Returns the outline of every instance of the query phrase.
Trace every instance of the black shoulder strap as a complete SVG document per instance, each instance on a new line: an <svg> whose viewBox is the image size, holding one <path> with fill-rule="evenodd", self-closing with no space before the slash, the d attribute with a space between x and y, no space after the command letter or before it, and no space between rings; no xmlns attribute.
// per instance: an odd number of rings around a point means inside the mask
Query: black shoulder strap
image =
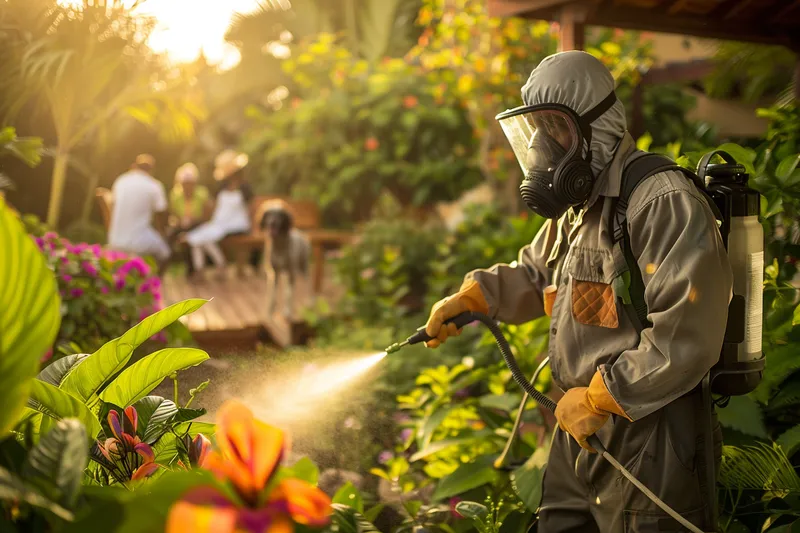
<svg viewBox="0 0 800 533"><path fill-rule="evenodd" d="M721 220L721 215L716 205L707 194L701 181L694 173L682 167L666 156L637 150L627 159L623 169L619 196L611 220L610 234L614 245L620 244L628 267L630 279L628 289L630 303L624 305L632 322L640 332L651 325L647 318L648 312L645 296L645 287L638 263L630 245L630 240L627 229L627 210L630 199L636 189L646 178L663 171L672 170L681 172L694 182L698 189L706 195L708 202L716 217Z"/></svg>

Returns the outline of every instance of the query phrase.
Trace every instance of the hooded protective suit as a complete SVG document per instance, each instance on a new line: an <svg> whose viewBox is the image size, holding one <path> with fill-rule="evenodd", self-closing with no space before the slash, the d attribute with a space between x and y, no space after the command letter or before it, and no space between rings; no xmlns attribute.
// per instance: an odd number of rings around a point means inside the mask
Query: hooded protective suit
<svg viewBox="0 0 800 533"><path fill-rule="evenodd" d="M551 316L549 351L553 382L566 393L556 412L560 427L555 432L545 472L538 527L539 533L596 532L609 533L682 531L681 526L623 478L609 463L583 447L571 435L596 434L612 455L667 504L707 532L716 528L706 520L705 477L697 466L702 450L699 382L720 357L732 287L732 271L711 210L702 195L684 175L673 171L660 172L644 180L632 194L626 215L631 246L642 274L651 325L639 333L624 311L617 292L627 265L608 235L614 200L619 196L623 164L636 147L627 131L623 105L618 101L592 123L591 162L594 181L590 198L557 220L548 220L532 244L521 249L517 261L468 273L460 293L435 306L427 327L436 345L455 333L440 322L466 309L483 311L499 321L517 325L547 314ZM583 52L563 52L546 58L533 72L522 90L525 105L562 104L581 114L597 105L615 88L611 74L597 59ZM721 452L721 434L715 425L715 451Z"/></svg>

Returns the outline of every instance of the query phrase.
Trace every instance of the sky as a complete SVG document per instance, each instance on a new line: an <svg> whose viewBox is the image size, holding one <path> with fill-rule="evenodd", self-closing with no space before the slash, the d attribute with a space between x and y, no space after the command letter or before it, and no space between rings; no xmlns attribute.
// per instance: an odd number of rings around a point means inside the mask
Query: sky
<svg viewBox="0 0 800 533"><path fill-rule="evenodd" d="M197 58L202 49L211 64L219 64L221 68L231 67L239 60L238 52L224 41L224 36L235 12L246 13L255 10L259 4L258 0L145 0L137 9L138 13L154 16L158 23L149 43L156 52L166 52L175 62L188 62ZM59 0L65 4L82 4L82 0Z"/></svg>

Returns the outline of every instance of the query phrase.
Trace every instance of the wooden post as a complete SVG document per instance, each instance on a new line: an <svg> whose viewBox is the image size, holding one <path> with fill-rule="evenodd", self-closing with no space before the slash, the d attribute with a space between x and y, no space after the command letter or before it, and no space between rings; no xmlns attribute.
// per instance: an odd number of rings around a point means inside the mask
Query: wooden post
<svg viewBox="0 0 800 533"><path fill-rule="evenodd" d="M585 14L574 5L570 4L561 9L559 17L560 32L559 51L578 50L584 50L585 27L583 23Z"/></svg>

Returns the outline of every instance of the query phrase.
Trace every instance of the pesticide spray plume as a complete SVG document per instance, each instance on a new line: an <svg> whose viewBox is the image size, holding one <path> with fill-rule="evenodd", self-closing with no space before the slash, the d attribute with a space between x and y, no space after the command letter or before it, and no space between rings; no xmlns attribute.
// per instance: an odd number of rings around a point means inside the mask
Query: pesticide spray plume
<svg viewBox="0 0 800 533"><path fill-rule="evenodd" d="M266 422L287 427L299 427L305 425L313 425L332 419L336 411L347 406L353 402L353 385L363 378L382 360L387 356L386 351L364 355L358 354L349 354L342 358L337 357L332 361L321 361L317 359L303 361L299 360L261 380L255 390L245 396L245 402L252 407L257 416ZM358 390L359 394L363 395L364 390Z"/></svg>

